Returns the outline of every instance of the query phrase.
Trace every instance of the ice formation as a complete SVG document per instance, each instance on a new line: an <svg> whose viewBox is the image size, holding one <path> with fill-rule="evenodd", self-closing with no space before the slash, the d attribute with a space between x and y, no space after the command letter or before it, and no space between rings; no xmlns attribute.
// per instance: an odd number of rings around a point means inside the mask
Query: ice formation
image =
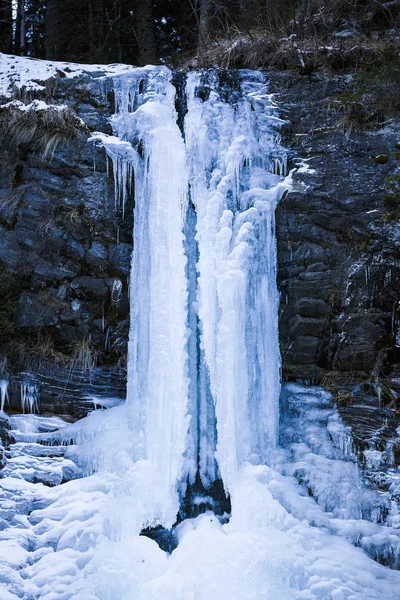
<svg viewBox="0 0 400 600"><path fill-rule="evenodd" d="M135 235L131 277L131 321L128 400L138 451L137 457L151 460L171 488L188 477L192 483L198 473L206 488L220 472L226 491L232 487L238 468L246 462L265 463L270 450L275 447L277 434L280 360L277 339L276 246L274 228L275 205L287 187L285 154L276 141L277 127L280 122L262 74L248 72L234 75L225 82L219 73L193 73L188 76L185 99L187 112L180 132L176 107L176 93L171 74L166 68L144 69L115 79L116 111L112 121L115 136L95 133L91 139L102 144L113 161L116 187L116 200L125 205L134 171L135 177ZM228 102L229 86L234 88Z"/></svg>
<svg viewBox="0 0 400 600"><path fill-rule="evenodd" d="M31 378L27 378L22 380L20 385L21 405L22 412L25 413L25 412L32 413L39 412L39 387L37 382Z"/></svg>
<svg viewBox="0 0 400 600"><path fill-rule="evenodd" d="M9 383L7 379L1 379L0 382L0 412L3 412L5 408L6 402L9 401L9 396L8 389Z"/></svg>
<svg viewBox="0 0 400 600"><path fill-rule="evenodd" d="M6 600L38 598L50 600L343 600L398 599L400 573L376 563L368 555L392 565L400 564L398 514L364 483L352 453L351 438L326 391L289 384L283 388L279 420L280 368L277 327L275 207L290 184L284 151L279 144L279 118L264 75L252 71L190 73L183 86L166 67L147 67L114 77L116 109L112 122L113 136L95 132L91 140L104 147L113 164L117 202L123 209L134 192L134 247L130 285L131 307L127 403L91 396L92 405L101 407L74 424L30 414L9 417L10 434L16 443L8 445L0 488L0 597ZM230 516L207 511L191 519L179 511L190 488L195 490L194 504L213 505L213 486L221 481L232 502ZM171 529L178 545L169 555L142 533L145 528L160 526ZM35 405L36 391L25 381L21 388L22 408Z"/></svg>
<svg viewBox="0 0 400 600"><path fill-rule="evenodd" d="M285 156L275 139L277 119L276 108L267 94L263 76L258 73L237 74L229 84L234 87L233 97L229 103L222 101L220 73L189 73L187 87L187 115L185 119L185 134L189 167L190 197L197 214L196 237L198 248L198 285L197 296L199 325L201 332L200 345L209 378L209 395L215 407L217 430L217 462L227 491L233 485L238 468L247 461L265 464L270 450L275 447L277 434L280 363L277 326L278 300L276 275L275 206L289 184L282 179L285 174ZM206 423L200 442L201 473L209 476L208 467L214 448L208 439L210 426ZM208 400L201 398L199 412L211 412L201 404Z"/></svg>

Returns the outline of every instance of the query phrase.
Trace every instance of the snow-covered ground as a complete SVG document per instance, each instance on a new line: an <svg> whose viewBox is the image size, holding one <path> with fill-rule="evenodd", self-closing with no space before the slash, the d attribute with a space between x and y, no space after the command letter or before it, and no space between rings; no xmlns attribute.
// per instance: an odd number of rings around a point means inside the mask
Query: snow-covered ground
<svg viewBox="0 0 400 600"><path fill-rule="evenodd" d="M356 468L328 439L318 414L326 412L329 396L321 390L292 386L284 390L294 404L305 406L301 420L304 430L303 459L311 470L311 455L326 460L336 454L335 469L321 472L318 464L313 473L315 487L333 499L337 509L330 511L323 501L320 506L291 475L285 475L297 462L298 443L291 443L277 452L275 467L244 465L239 471L232 487L232 514L228 523L222 525L217 517L210 512L179 524L177 531L179 546L168 556L154 541L138 535L162 504L166 521L174 522L175 500L162 492L162 483L149 461L134 462L126 406L93 412L86 418L72 425L55 418L44 418L34 415L21 415L9 418L14 439L0 485L1 508L0 535L0 599L95 600L228 600L351 599L356 600L398 599L400 573L375 563L363 550L352 545L379 533L389 543L390 529L340 512L340 501L345 501L346 485L354 485L356 473L349 474L349 466ZM334 409L327 409L331 419L335 414ZM349 511L358 504L349 502ZM63 440L71 445L59 445Z"/></svg>

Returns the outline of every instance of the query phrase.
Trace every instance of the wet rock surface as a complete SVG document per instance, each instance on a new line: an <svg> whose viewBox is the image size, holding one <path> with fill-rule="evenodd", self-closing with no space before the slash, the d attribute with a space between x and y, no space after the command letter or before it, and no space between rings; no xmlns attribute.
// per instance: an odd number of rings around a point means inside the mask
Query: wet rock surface
<svg viewBox="0 0 400 600"><path fill-rule="evenodd" d="M132 245L131 228L124 223L115 207L112 173L108 174L104 152L96 149L87 141L90 130L109 131L108 118L112 99L104 82L83 74L73 80L63 79L56 81L50 103L67 104L83 122L78 137L70 141L61 140L52 156L42 157L35 141L16 145L4 140L1 147L0 186L0 323L1 354L8 360L2 365L11 382L11 410L18 411L20 372L41 373L41 410L78 417L83 415L87 407L82 399L93 385L96 392L110 395L107 380L112 379L118 393L123 393L125 371L115 365L123 365L126 355L129 305L128 300L128 277ZM102 373L92 370L97 365ZM109 377L110 369L117 375ZM116 286L118 295L112 293Z"/></svg>
<svg viewBox="0 0 400 600"><path fill-rule="evenodd" d="M400 355L396 339L398 328L398 294L400 278L400 264L398 219L400 212L396 202L389 206L386 198L390 185L400 174L400 164L394 149L400 133L399 121L390 117L371 128L353 128L342 121L343 97L357 86L356 76L339 76L317 73L310 78L279 77L274 83L282 109L290 124L284 135L284 140L291 150L294 164L304 163L294 176L294 187L280 203L277 215L281 302L280 327L284 370L288 376L319 382L334 371L340 374L369 378L372 373L387 376L397 368ZM385 164L376 163L374 157L382 151L390 158Z"/></svg>
<svg viewBox="0 0 400 600"><path fill-rule="evenodd" d="M278 205L277 216L280 306L280 337L284 379L323 384L335 394L345 423L351 427L354 448L362 465L366 465L365 451L381 453L381 460L376 459L373 469L384 472L399 464L396 451L399 401L400 346L399 340L400 238L398 223L400 215L400 196L397 189L400 179L399 155L395 151L400 135L399 121L394 114L379 113L379 103L368 86L362 85L365 74L357 72L337 75L319 71L305 78L281 73L272 75L272 86L288 123L283 132L283 142L290 148L292 165L301 165L294 175L294 187ZM394 77L392 85L394 92L398 87Z"/></svg>

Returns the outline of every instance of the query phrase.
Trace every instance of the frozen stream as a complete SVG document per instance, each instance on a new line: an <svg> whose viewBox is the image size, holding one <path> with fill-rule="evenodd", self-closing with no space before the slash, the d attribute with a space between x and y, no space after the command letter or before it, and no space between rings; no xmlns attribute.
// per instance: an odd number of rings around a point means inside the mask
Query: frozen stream
<svg viewBox="0 0 400 600"><path fill-rule="evenodd" d="M0 599L96 600L182 600L399 599L400 573L378 563L400 565L399 516L389 500L365 484L351 450L350 437L333 405L331 396L321 389L288 384L281 391L276 272L275 207L292 182L279 141L281 121L262 73L191 72L182 86L166 67L148 67L114 77L116 109L112 118L113 136L95 132L91 140L104 147L113 164L116 203L125 210L128 198L135 197L134 247L130 285L131 309L127 403L95 411L75 424L29 414L3 418L10 429L0 483ZM173 537L175 549L168 553L141 532L158 526Z"/></svg>

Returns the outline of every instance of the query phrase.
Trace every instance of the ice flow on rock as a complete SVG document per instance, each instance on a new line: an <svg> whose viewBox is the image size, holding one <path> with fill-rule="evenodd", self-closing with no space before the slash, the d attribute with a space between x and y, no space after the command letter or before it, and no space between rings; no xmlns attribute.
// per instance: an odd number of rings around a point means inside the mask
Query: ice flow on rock
<svg viewBox="0 0 400 600"><path fill-rule="evenodd" d="M276 139L279 121L272 99L266 92L266 80L260 73L240 72L231 77L214 72L196 72L188 75L184 99L177 98L171 71L162 67L139 69L132 74L115 78L116 111L112 121L115 136L96 135L113 161L116 180L116 198L125 203L133 171L135 180L134 247L131 275L131 324L129 345L128 400L132 429L136 438L137 457L153 462L168 488L174 489L179 482L193 482L198 473L205 488L221 475L226 492L231 489L238 468L245 462L265 463L277 437L280 360L277 339L276 247L274 214L276 205L287 186L283 181L285 166L284 154ZM182 132L177 124L176 100L180 100L186 111Z"/></svg>

